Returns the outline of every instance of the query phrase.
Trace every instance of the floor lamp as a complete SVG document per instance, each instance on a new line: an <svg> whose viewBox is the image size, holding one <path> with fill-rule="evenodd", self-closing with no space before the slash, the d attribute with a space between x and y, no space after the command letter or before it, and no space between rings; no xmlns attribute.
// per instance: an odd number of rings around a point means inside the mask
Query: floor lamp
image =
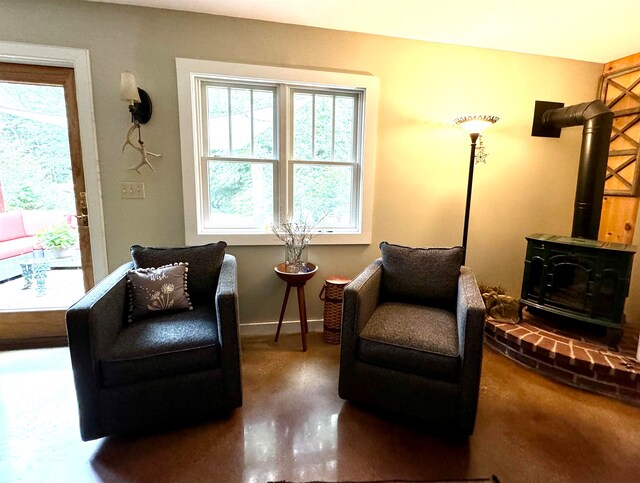
<svg viewBox="0 0 640 483"><path fill-rule="evenodd" d="M466 203L464 225L462 244L464 250L462 263L464 264L466 260L467 244L468 230L472 191L474 168L476 160L476 143L481 133L493 124L498 121L499 117L486 115L468 115L454 119L455 124L470 134L471 142L471 146Z"/></svg>

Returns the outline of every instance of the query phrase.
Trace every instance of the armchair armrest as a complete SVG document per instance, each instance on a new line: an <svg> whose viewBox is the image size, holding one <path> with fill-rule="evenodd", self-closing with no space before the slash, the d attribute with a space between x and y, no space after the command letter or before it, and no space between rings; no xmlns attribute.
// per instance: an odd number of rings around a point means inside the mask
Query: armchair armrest
<svg viewBox="0 0 640 483"><path fill-rule="evenodd" d="M126 282L126 272L133 267L133 263L126 263L118 268L95 286L77 302L69 308L66 314L66 322L70 348L72 355L81 343L83 348L90 349L92 358L99 359L106 354L115 341L125 319L128 305Z"/></svg>
<svg viewBox="0 0 640 483"><path fill-rule="evenodd" d="M382 259L377 259L368 266L353 280L345 288L343 302L342 335L342 357L349 356L354 357L358 334L363 330L379 303L380 291L382 279Z"/></svg>
<svg viewBox="0 0 640 483"><path fill-rule="evenodd" d="M237 263L234 256L226 253L221 267L215 299L215 308L221 347L222 363L228 383L230 394L236 394L238 398L238 407L241 403L241 379L240 375L241 367L239 328L239 311L237 281Z"/></svg>
<svg viewBox="0 0 640 483"><path fill-rule="evenodd" d="M485 308L476 280L471 269L463 266L458 281L457 316L460 350L462 362L460 382L461 398L463 409L460 414L458 424L462 431L468 434L472 433L475 422L481 372L482 361Z"/></svg>
<svg viewBox="0 0 640 483"><path fill-rule="evenodd" d="M342 399L350 399L353 395L354 382L357 378L356 366L358 336L370 319L378 304L382 279L382 259L377 259L368 266L345 287L343 301L342 328L341 335L340 360L339 394Z"/></svg>
<svg viewBox="0 0 640 483"><path fill-rule="evenodd" d="M458 281L457 310L457 316L459 339L459 350L463 360L482 349L482 345L485 313L485 306L474 275L471 269L463 266L461 269Z"/></svg>
<svg viewBox="0 0 640 483"><path fill-rule="evenodd" d="M128 262L117 269L100 282L67 311L66 316L67 333L80 414L83 421L81 425L84 440L92 439L101 435L98 420L98 391L100 387L99 360L105 355L116 339L122 325L128 305L126 283L126 273L134 265Z"/></svg>

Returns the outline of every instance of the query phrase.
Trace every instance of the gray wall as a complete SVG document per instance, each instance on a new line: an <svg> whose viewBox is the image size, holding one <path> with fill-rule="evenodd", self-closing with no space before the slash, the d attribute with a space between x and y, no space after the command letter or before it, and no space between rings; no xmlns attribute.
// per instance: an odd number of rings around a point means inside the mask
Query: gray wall
<svg viewBox="0 0 640 483"><path fill-rule="evenodd" d="M90 54L109 262L110 270L129 258L128 247L134 243L163 246L184 244L179 128L175 65L176 57L343 71L368 72L380 78L380 95L372 245L351 246L310 246L309 258L320 266L319 274L307 285L309 318L322 318L322 305L317 296L327 274L353 275L379 254L378 243L383 240L407 245L446 246L460 244L464 212L469 146L468 136L449 122L460 114L483 113L498 115L502 119L484 136L489 157L486 165L478 165L475 178L467 261L482 282L505 285L513 295L519 295L526 235L536 232L570 234L580 141L579 129L564 129L560 139L531 138L530 131L535 99L561 101L567 105L594 99L602 65L561 59L455 46L208 15L67 0L0 0L0 40L89 49ZM228 247L228 251L238 257L242 323L277 320L284 287L271 268L283 258L282 247ZM141 176L125 169L136 162L135 152L120 153L129 122L126 106L119 98L119 76L122 71L136 71L140 85L151 94L155 114L142 131L149 150L163 154L155 174L145 170ZM120 200L118 182L144 180L147 196L145 200ZM630 317L636 323L640 312L635 302L628 304ZM296 319L296 307L293 303L286 318ZM633 286L632 299L639 299L640 287Z"/></svg>

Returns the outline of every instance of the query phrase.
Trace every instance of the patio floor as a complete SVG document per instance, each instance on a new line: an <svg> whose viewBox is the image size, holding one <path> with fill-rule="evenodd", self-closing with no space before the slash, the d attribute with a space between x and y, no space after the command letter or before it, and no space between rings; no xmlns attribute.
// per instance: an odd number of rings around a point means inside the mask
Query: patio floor
<svg viewBox="0 0 640 483"><path fill-rule="evenodd" d="M0 284L0 311L10 311L47 308L54 309L66 309L85 294L81 269L53 269L47 272L45 294L39 296L36 292L36 282L32 283L31 288L24 289L24 279L20 277Z"/></svg>

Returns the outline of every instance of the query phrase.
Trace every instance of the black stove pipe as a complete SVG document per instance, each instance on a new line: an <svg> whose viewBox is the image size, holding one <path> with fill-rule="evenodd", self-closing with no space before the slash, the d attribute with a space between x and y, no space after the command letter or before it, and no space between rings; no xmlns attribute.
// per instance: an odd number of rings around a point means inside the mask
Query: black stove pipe
<svg viewBox="0 0 640 483"><path fill-rule="evenodd" d="M572 232L571 237L597 240L599 229L610 140L613 118L613 114L602 101L598 100L546 111L543 115L542 120L543 126L550 126L558 128L583 125L582 144L579 165Z"/></svg>

